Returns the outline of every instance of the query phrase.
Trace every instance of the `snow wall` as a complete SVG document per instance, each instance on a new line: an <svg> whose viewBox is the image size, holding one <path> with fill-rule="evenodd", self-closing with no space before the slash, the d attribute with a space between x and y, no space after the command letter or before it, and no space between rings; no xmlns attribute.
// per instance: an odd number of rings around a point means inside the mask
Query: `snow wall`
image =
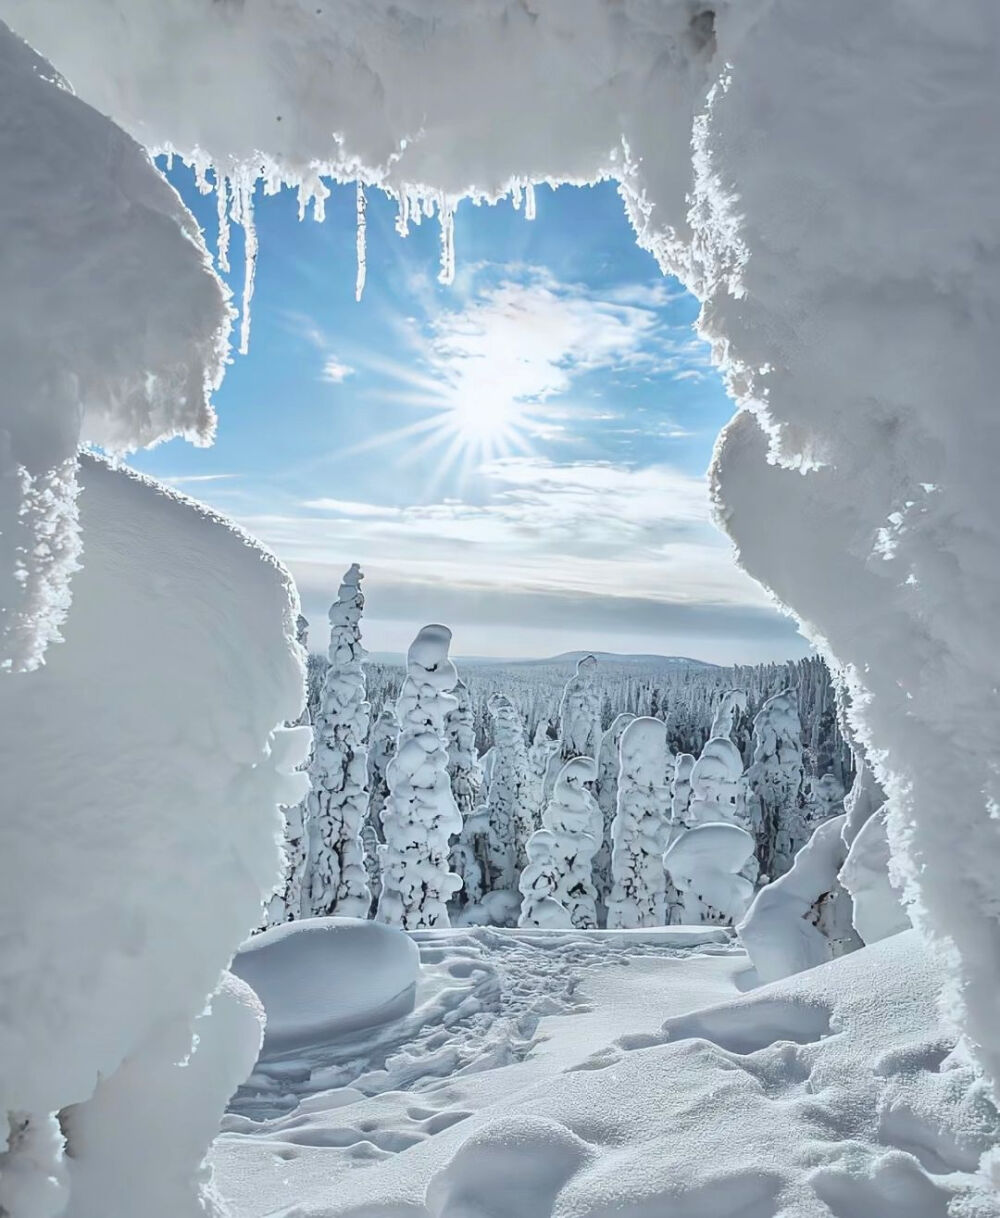
<svg viewBox="0 0 1000 1218"><path fill-rule="evenodd" d="M322 174L377 185L398 195L401 227L436 209L442 214L443 278L454 269L449 218L459 198L494 199L538 180L579 183L614 177L639 241L703 300L700 322L740 411L720 440L714 464L715 503L747 569L795 611L806 632L847 675L854 727L890 797L892 862L915 920L948 965L955 1010L994 1083L1000 1078L1000 914L993 891L1000 855L996 750L1000 659L993 640L1000 604L1000 484L992 468L1000 439L992 356L998 317L998 59L1000 12L992 0L765 0L721 1L481 0L357 0L323 8L301 0L262 0L252 5L189 0L43 0L0 0L0 14L53 61L81 95L151 149L171 149L228 179L220 209L247 218L250 185L290 183L322 202Z"/></svg>

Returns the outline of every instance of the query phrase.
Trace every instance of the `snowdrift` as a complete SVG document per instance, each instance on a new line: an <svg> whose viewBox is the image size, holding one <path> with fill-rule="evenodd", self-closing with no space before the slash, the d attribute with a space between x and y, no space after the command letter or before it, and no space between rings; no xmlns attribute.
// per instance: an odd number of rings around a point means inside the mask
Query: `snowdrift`
<svg viewBox="0 0 1000 1218"><path fill-rule="evenodd" d="M247 940L233 961L231 970L251 987L262 1002L267 1018L264 1046L271 1051L344 1035L354 1029L374 1028L411 1010L419 968L419 951L411 938L400 930L373 922L350 918L330 917L305 919L277 927Z"/></svg>

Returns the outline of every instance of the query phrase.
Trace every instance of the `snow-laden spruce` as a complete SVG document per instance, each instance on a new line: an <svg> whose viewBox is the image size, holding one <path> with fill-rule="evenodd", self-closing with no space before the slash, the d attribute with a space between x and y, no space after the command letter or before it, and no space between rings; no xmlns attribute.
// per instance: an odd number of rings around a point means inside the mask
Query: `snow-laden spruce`
<svg viewBox="0 0 1000 1218"><path fill-rule="evenodd" d="M448 756L448 771L452 791L462 823L461 835L451 846L451 866L464 882L456 897L463 904L478 903L484 891L482 863L477 851L474 815L478 806L482 784L482 773L477 754L473 711L467 685L459 678L454 688L455 704L445 718L445 733Z"/></svg>
<svg viewBox="0 0 1000 1218"><path fill-rule="evenodd" d="M565 685L560 701L558 716L560 744L558 754L552 757L546 780L546 798L550 797L555 782L565 763L578 757L597 758L601 741L600 718L600 692L596 684L598 661L593 655L585 655L577 662L574 674Z"/></svg>
<svg viewBox="0 0 1000 1218"><path fill-rule="evenodd" d="M367 767L369 798L368 809L362 832L362 840L369 886L374 900L378 900L381 890L381 875L378 849L384 838L381 815L388 793L387 770L389 762L395 753L399 732L399 726L393 706L384 706L371 725L367 751Z"/></svg>
<svg viewBox="0 0 1000 1218"><path fill-rule="evenodd" d="M557 727L554 721L546 717L541 717L536 725L531 744L527 752L528 774L528 787L526 804L534 825L540 824L546 800L546 786L549 772L560 746ZM519 865L523 866L523 859Z"/></svg>
<svg viewBox="0 0 1000 1218"><path fill-rule="evenodd" d="M752 761L747 772L750 817L757 837L757 854L762 873L775 880L791 868L795 854L809 837L802 798L803 767L802 762L801 727L795 691L788 688L769 699L754 719Z"/></svg>
<svg viewBox="0 0 1000 1218"><path fill-rule="evenodd" d="M585 785L596 778L596 762L591 757L578 757L565 762L556 780L554 790L542 816L542 828L533 833L527 844L528 862L520 876L519 888L523 898L518 926L531 927L592 929L597 927L597 894L592 881L592 861L596 851L602 823L600 809Z"/></svg>
<svg viewBox="0 0 1000 1218"><path fill-rule="evenodd" d="M269 927L302 917L303 888L308 861L307 796L305 800L284 809L285 829L285 870L283 883L268 902L265 924ZM296 622L296 640L304 654L308 649L308 621L300 612ZM307 702L297 720L288 726L310 726L310 710Z"/></svg>
<svg viewBox="0 0 1000 1218"><path fill-rule="evenodd" d="M488 707L494 726L494 746L486 801L488 884L490 891L511 891L516 889L517 877L526 856L526 843L537 826L533 822L529 800L529 786L523 724L512 702L505 695L496 694L489 699Z"/></svg>
<svg viewBox="0 0 1000 1218"><path fill-rule="evenodd" d="M310 916L336 915L364 918L369 915L372 902L361 835L368 804L367 769L364 742L368 732L370 708L365 698L364 651L361 642L360 623L364 607L360 568L356 562L345 573L337 598L329 609L330 637L327 666L314 725L313 753L309 768L312 790L308 799L306 817L309 846L305 907Z"/></svg>
<svg viewBox="0 0 1000 1218"><path fill-rule="evenodd" d="M602 836L593 866L593 877L600 901L606 906L612 885L612 825L617 813L618 799L618 784L620 765L620 744L623 732L637 717L630 712L623 712L616 716L602 737L597 760L598 764L595 792L602 815ZM667 745L664 736L664 753Z"/></svg>
<svg viewBox="0 0 1000 1218"><path fill-rule="evenodd" d="M753 896L753 882L746 875L754 866L754 839L746 830L733 823L721 821L699 824L674 838L663 856L663 864L678 892L679 920L686 924L734 924L743 916Z"/></svg>
<svg viewBox="0 0 1000 1218"><path fill-rule="evenodd" d="M377 910L377 920L409 930L449 925L447 903L461 886L461 879L449 870L450 840L461 832L462 822L449 783L445 720L457 702L451 693L458 681L456 669L449 657L451 631L441 624L424 625L410 646L407 656L407 673L395 707L400 729L396 753L387 766L389 795L381 814L385 843L380 849L382 888Z"/></svg>
<svg viewBox="0 0 1000 1218"><path fill-rule="evenodd" d="M671 790L665 780L667 745L666 727L662 720L644 717L629 721L620 737L620 767L617 788L617 810L612 829L612 863L613 885L607 907L607 925L609 929L661 926L667 923L667 879L663 863L663 855L667 842Z"/></svg>
<svg viewBox="0 0 1000 1218"><path fill-rule="evenodd" d="M671 811L671 820L676 825L691 827L690 806L692 795L691 778L696 759L691 753L680 753L675 757L674 775L672 784Z"/></svg>
<svg viewBox="0 0 1000 1218"><path fill-rule="evenodd" d="M687 818L692 825L724 821L745 827L747 816L744 792L742 759L738 750L728 737L712 737L706 743L691 771L691 796L687 811Z"/></svg>
<svg viewBox="0 0 1000 1218"><path fill-rule="evenodd" d="M747 711L747 694L745 690L739 689L730 689L724 693L716 710L710 730L710 738L717 737L731 738L736 717Z"/></svg>

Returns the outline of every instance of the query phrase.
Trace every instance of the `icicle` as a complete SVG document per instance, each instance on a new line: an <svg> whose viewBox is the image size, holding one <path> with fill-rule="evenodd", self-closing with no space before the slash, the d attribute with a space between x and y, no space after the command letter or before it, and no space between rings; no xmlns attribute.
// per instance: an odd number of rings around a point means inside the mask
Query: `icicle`
<svg viewBox="0 0 1000 1218"><path fill-rule="evenodd" d="M520 183L515 183L512 188L512 203L514 210L520 210L522 205L523 197L523 190Z"/></svg>
<svg viewBox="0 0 1000 1218"><path fill-rule="evenodd" d="M441 269L437 280L443 284L453 284L455 273L454 227L454 210L442 200L439 204L439 221L441 228Z"/></svg>
<svg viewBox="0 0 1000 1218"><path fill-rule="evenodd" d="M366 278L366 200L363 186L360 179L357 183L356 196L357 217L356 232L356 245L357 267L355 297L357 302L361 302Z"/></svg>
<svg viewBox="0 0 1000 1218"><path fill-rule="evenodd" d="M525 185L525 219L532 222L536 217L536 205L534 185L530 182Z"/></svg>
<svg viewBox="0 0 1000 1218"><path fill-rule="evenodd" d="M398 205L396 222L395 227L398 234L402 237L408 236L409 232L410 200L408 193L401 191L398 200Z"/></svg>
<svg viewBox="0 0 1000 1218"><path fill-rule="evenodd" d="M217 248L218 264L221 271L228 273L230 269L228 256L230 237L229 210L229 185L227 177L216 168L215 172L216 182L216 195L218 226L218 244Z"/></svg>
<svg viewBox="0 0 1000 1218"><path fill-rule="evenodd" d="M245 238L245 265L239 352L244 355L248 351L251 314L251 303L254 291L254 282L258 245L253 216L253 195L256 179L251 177L245 170L238 183L234 183L234 211L244 230Z"/></svg>

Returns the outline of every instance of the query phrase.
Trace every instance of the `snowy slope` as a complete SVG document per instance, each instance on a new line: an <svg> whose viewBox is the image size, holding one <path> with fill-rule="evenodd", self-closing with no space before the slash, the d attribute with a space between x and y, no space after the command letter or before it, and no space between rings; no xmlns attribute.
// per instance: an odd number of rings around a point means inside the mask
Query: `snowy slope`
<svg viewBox="0 0 1000 1218"><path fill-rule="evenodd" d="M265 1123L232 1115L212 1154L219 1185L249 1218L277 1212L340 1218L767 1218L944 1218L945 1213L996 1218L1000 1201L976 1174L979 1156L995 1141L1000 1123L986 1092L936 1010L937 975L913 932L795 978L740 996L750 979L744 955L725 945L681 949L671 932L598 933L481 931L418 934L423 970L415 1012L393 1027L291 1059L265 1059L234 1107L259 1118L286 1109Z"/></svg>

